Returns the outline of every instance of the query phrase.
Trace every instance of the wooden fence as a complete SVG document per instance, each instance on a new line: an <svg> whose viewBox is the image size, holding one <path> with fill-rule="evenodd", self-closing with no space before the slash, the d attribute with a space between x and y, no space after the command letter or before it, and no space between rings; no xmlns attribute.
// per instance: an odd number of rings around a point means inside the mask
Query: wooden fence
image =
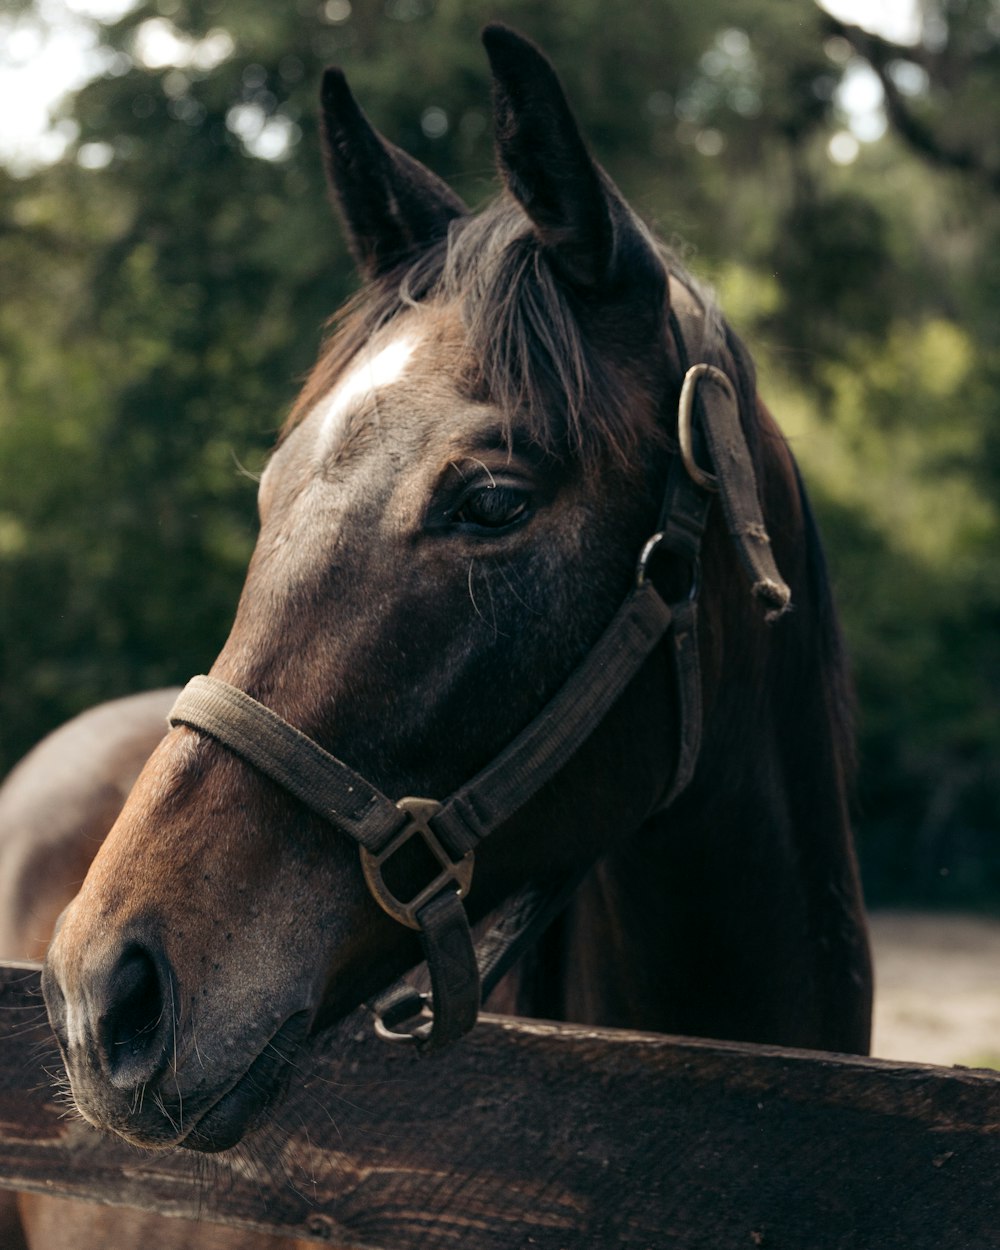
<svg viewBox="0 0 1000 1250"><path fill-rule="evenodd" d="M1000 1246L1000 1073L846 1058L832 1055L486 1017L470 1038L439 1057L424 1058L376 1040L361 1017L319 1039L312 1063L256 1149L213 1157L209 1167L186 1152L151 1157L103 1137L64 1111L44 1070L55 1050L42 1009L37 968L0 965L0 1185L258 1228L342 1246L388 1250L513 1250L597 1250L622 1247L646 1250L998 1250Z"/></svg>

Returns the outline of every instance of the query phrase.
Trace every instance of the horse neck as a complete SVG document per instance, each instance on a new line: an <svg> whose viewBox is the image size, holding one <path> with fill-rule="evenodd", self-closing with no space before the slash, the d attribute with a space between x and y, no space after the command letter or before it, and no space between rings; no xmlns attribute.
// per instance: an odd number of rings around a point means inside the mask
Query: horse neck
<svg viewBox="0 0 1000 1250"><path fill-rule="evenodd" d="M573 902L495 1005L529 1015L693 1035L862 1052L868 1048L870 970L860 891L847 814L844 748L838 703L842 676L835 624L829 614L822 557L803 496L805 542L784 554L794 572L798 608L779 645L771 646L761 629L743 646L726 643L707 716L700 765L688 791L668 811L619 841L587 878ZM703 654L720 648L719 636L734 625L710 621L703 631Z"/></svg>

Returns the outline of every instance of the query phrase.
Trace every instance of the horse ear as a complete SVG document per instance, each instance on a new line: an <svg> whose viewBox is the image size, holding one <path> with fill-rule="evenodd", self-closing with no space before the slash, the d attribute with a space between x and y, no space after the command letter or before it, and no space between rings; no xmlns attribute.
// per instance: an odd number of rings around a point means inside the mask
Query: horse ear
<svg viewBox="0 0 1000 1250"><path fill-rule="evenodd" d="M437 176L379 134L359 107L340 68L330 67L324 73L321 95L324 162L331 191L345 223L351 250L363 275L373 278L445 235L450 221L468 212L462 200Z"/></svg>
<svg viewBox="0 0 1000 1250"><path fill-rule="evenodd" d="M497 160L506 185L532 221L536 234L567 279L579 286L593 286L609 279L616 257L616 229L620 221L635 230L629 211L606 176L589 154L552 65L533 43L501 24L489 24L483 31L483 40L491 65L494 81L494 117Z"/></svg>

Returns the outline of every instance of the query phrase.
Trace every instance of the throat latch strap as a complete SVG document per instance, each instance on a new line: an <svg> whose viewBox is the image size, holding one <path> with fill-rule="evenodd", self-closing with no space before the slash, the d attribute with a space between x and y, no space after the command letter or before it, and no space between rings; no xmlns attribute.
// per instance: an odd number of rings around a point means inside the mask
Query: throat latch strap
<svg viewBox="0 0 1000 1250"><path fill-rule="evenodd" d="M479 773L440 804L434 813L419 812L442 846L458 861L509 819L571 759L601 721L669 629L673 613L648 580L631 593L579 667L537 717ZM168 717L170 725L185 725L209 734L301 800L306 806L347 833L377 860L408 819L403 809L411 800L395 803L370 782L275 713L243 691L211 676L196 676L183 689Z"/></svg>

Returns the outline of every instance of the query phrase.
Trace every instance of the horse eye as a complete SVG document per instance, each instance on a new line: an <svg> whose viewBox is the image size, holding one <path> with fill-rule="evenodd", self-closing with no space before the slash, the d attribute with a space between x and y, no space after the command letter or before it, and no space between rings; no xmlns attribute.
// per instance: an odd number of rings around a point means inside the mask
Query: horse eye
<svg viewBox="0 0 1000 1250"><path fill-rule="evenodd" d="M452 521L471 529L494 531L502 530L527 517L530 506L530 495L523 490L500 484L493 484L468 491L452 514Z"/></svg>

